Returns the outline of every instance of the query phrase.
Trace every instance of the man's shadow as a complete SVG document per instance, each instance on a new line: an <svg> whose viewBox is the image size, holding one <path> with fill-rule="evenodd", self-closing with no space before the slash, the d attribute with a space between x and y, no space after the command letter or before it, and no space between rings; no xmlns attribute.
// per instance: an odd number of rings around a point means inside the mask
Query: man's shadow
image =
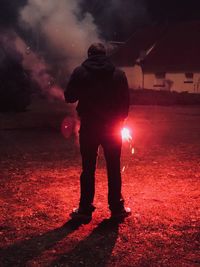
<svg viewBox="0 0 200 267"><path fill-rule="evenodd" d="M96 267L94 266L102 267L106 266L110 258L117 239L118 235L119 222L114 221L107 219L105 219L96 227L88 237L80 242L74 249L69 252L67 252L60 256L60 258L55 260L50 266L53 267L60 266L79 267L79 266Z"/></svg>
<svg viewBox="0 0 200 267"><path fill-rule="evenodd" d="M74 222L73 220L70 220L61 227L48 232L43 234L15 244L8 247L0 250L0 265L8 267L14 266L17 267L25 267L27 262L37 257L43 252L51 248L58 242L74 231L78 229L81 224L79 223Z"/></svg>

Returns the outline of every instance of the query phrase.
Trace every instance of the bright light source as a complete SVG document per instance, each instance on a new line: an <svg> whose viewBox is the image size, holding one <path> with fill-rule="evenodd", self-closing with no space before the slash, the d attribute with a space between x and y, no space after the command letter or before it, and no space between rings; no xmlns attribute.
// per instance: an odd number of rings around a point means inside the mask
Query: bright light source
<svg viewBox="0 0 200 267"><path fill-rule="evenodd" d="M127 128L123 128L121 131L122 140L124 141L128 141L129 143L132 139L132 137L129 129Z"/></svg>

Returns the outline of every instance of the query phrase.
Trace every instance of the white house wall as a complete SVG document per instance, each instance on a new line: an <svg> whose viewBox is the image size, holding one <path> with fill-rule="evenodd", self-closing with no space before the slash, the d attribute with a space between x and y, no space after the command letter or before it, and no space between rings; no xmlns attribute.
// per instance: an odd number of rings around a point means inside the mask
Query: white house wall
<svg viewBox="0 0 200 267"><path fill-rule="evenodd" d="M194 76L194 86L195 92L196 92L200 93L200 71L199 73L195 73Z"/></svg>
<svg viewBox="0 0 200 267"><path fill-rule="evenodd" d="M167 80L172 82L171 89L171 91L175 91L180 92L187 91L193 93L200 93L200 72L198 73L194 73L193 82L194 83L188 83L184 82L186 81L185 73L166 73L165 79L167 82ZM145 73L144 76L144 88L148 89L163 90L168 90L167 86L165 87L155 87L156 83L156 79L155 74L149 73Z"/></svg>
<svg viewBox="0 0 200 267"><path fill-rule="evenodd" d="M138 65L136 65L132 67L123 67L121 68L126 74L128 80L129 86L132 89L140 89L144 87L145 89L164 90L169 90L169 86L161 87L157 87L155 86L157 82L155 75L155 73L145 73L143 78L142 68ZM194 73L193 79L193 83L187 83L183 82L186 81L185 73L174 73L170 72L172 73L166 73L165 80L166 81L171 81L171 86L170 90L173 91L181 92L186 91L193 93L200 93L200 72L198 72Z"/></svg>
<svg viewBox="0 0 200 267"><path fill-rule="evenodd" d="M128 80L129 88L134 89L139 89L143 88L143 75L141 67L138 65L136 65L132 67L125 67L121 68L126 74Z"/></svg>

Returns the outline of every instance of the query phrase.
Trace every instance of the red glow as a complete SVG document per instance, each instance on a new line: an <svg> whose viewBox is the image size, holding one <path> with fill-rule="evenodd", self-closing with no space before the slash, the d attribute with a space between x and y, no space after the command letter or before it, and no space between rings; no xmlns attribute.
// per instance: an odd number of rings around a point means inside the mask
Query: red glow
<svg viewBox="0 0 200 267"><path fill-rule="evenodd" d="M73 119L70 117L65 117L63 121L62 122L61 127L61 131L62 135L66 138L68 138L72 135L73 131L74 125Z"/></svg>

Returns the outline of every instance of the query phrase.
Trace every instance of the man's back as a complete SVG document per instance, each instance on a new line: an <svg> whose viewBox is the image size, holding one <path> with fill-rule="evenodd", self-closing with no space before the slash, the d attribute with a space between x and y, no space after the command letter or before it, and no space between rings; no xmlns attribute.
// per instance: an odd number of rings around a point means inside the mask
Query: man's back
<svg viewBox="0 0 200 267"><path fill-rule="evenodd" d="M105 121L110 120L123 119L128 116L129 100L128 83L125 74L120 70L116 69L107 56L103 55L96 55L89 58L82 63L82 65L75 69L68 84L67 91L66 89L65 95L67 102L74 102L78 100L77 110L80 117L86 119L91 119L91 117L96 119Z"/></svg>

